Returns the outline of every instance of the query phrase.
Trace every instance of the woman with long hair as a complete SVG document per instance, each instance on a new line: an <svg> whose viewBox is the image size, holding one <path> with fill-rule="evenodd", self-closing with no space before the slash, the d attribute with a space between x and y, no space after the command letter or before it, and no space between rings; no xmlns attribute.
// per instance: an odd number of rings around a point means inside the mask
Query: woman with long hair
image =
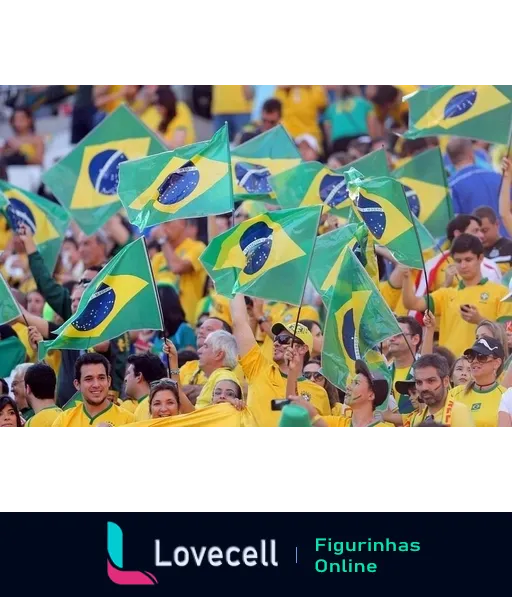
<svg viewBox="0 0 512 597"><path fill-rule="evenodd" d="M17 108L11 116L10 122L14 135L7 140L3 148L0 149L0 164L5 168L9 166L40 165L43 163L44 151L44 142L42 137L36 134L35 129L34 120L31 111L27 108Z"/></svg>
<svg viewBox="0 0 512 597"><path fill-rule="evenodd" d="M0 428L5 427L23 427L23 423L21 417L18 407L16 403L13 399L8 396L0 396Z"/></svg>
<svg viewBox="0 0 512 597"><path fill-rule="evenodd" d="M305 366L303 370L303 377L325 389L328 396L332 414L339 417L342 413L341 411L343 406L340 400L340 394L336 387L329 382L321 373L321 361L317 359L311 359Z"/></svg>
<svg viewBox="0 0 512 597"><path fill-rule="evenodd" d="M498 383L498 379L503 371L505 351L500 342L491 337L484 337L477 340L474 346L466 351L464 355L470 363L473 380L464 386L460 386L451 390L449 397L467 406L471 410L476 427L497 427L501 402L506 389Z"/></svg>
<svg viewBox="0 0 512 597"><path fill-rule="evenodd" d="M467 358L464 356L456 360L451 368L450 377L451 382L454 389L460 386L465 386L472 381L472 377L471 366Z"/></svg>

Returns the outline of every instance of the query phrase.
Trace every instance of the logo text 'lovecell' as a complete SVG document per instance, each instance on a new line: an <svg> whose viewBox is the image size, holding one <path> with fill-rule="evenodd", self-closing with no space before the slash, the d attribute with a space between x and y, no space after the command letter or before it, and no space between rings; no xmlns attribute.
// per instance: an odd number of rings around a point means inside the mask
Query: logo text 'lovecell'
<svg viewBox="0 0 512 597"><path fill-rule="evenodd" d="M230 567L237 567L241 566L252 567L260 566L267 567L278 567L276 552L276 540L268 541L262 540L259 547L248 546L244 548L233 546L224 550L219 547L188 547L180 546L167 551L160 540L155 540L155 567L181 567L194 566L198 567L205 566L220 567L226 565Z"/></svg>

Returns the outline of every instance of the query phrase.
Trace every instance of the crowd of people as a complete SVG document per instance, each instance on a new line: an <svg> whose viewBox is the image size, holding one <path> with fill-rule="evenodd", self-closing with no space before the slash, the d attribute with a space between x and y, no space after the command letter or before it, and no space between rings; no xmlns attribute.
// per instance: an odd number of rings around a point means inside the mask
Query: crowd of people
<svg viewBox="0 0 512 597"><path fill-rule="evenodd" d="M512 427L512 319L507 321L507 299L512 272L512 162L504 147L458 138L405 140L401 136L408 128L407 104L402 98L423 86L238 86L214 86L211 110L214 131L228 122L230 139L234 147L282 124L295 142L304 161L325 163L332 169L341 168L377 149L385 148L390 169L434 146L442 149L454 215L434 254L425 255L427 279L389 259L385 252L379 252L380 293L396 317L402 333L377 347L388 366L386 374L360 359L346 388L336 388L322 373L323 326L326 314L320 297L309 283L301 307L239 295L230 301L217 293L199 259L211 238L259 213L265 204L248 201L238 204L233 222L230 214L206 219L175 220L141 232L120 212L91 237L71 223L54 272L48 270L27 224L13 230L0 210L0 272L21 307L21 316L0 327L0 427L62 426L66 427L119 426L173 418L178 422L224 404L248 415L243 421L257 426L414 427ZM37 347L77 311L83 294L108 261L140 234L145 234L167 335L151 330L133 330L87 350L53 350L40 362ZM193 115L186 102L178 100L171 86L75 86L70 125L72 144L78 143L119 105L125 102L170 150L197 141ZM31 109L16 106L11 115L12 134L0 150L0 178L8 179L8 167L43 163L44 145ZM319 235L345 225L347 221L329 215L323 216ZM57 203L57 199L42 186L41 193Z"/></svg>

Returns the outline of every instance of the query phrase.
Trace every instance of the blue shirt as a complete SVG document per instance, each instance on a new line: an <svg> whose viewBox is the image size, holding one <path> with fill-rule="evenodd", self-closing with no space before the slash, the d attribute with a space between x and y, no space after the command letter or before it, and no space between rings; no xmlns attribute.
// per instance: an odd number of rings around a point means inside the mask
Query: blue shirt
<svg viewBox="0 0 512 597"><path fill-rule="evenodd" d="M471 165L460 170L449 179L450 186L455 214L459 214L471 215L474 211L480 207L485 206L491 207L499 217L499 197L501 181L501 175L495 172L484 169L476 165ZM507 237L509 236L500 219L500 228L502 236Z"/></svg>
<svg viewBox="0 0 512 597"><path fill-rule="evenodd" d="M277 86L275 85L254 85L254 94L253 107L251 119L254 122L259 122L261 118L261 114L263 105L267 100L273 98L275 94Z"/></svg>

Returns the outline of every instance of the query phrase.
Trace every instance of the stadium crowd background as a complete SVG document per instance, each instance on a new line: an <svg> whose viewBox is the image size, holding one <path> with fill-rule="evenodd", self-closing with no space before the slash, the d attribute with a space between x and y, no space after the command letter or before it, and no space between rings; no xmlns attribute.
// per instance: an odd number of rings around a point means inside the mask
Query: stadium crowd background
<svg viewBox="0 0 512 597"><path fill-rule="evenodd" d="M69 229L54 273L46 272L28 230L12 231L6 219L0 214L0 271L25 311L25 320L0 327L0 346L15 335L25 351L16 367L6 372L0 407L0 425L119 425L198 412L213 403L227 402L242 411L248 401L254 423L279 424L279 413L263 413L271 400L293 396L298 410L294 415L311 425L398 426L434 425L457 426L512 426L512 396L505 390L512 385L508 358L512 343L512 325L497 323L512 271L510 184L512 174L505 147L461 139L428 138L411 141L400 137L408 128L408 105L402 98L426 85L353 86L54 86L0 87L0 179L58 202L42 182L42 174L63 157L121 103L126 103L170 150L208 138L227 122L234 147L282 123L294 140L304 161L325 163L335 170L384 147L391 170L432 147L441 147L456 218L447 224L446 237L438 240L448 254L431 265L430 304L417 294L410 272L379 253L380 292L397 317L403 333L381 347L390 367L390 382L361 364L357 376L346 394L333 387L320 373L325 312L313 286L308 286L297 329L298 308L289 305L239 297L231 304L215 293L198 259L211 237L230 229L231 213L213 219L176 221L145 231L170 343L154 332L134 331L95 348L91 354L62 350L37 366L37 344L76 310L84 290L108 259L141 233L121 214L115 215L101 231L88 238L73 224ZM234 222L238 224L259 213L260 206L250 201L238 205ZM345 224L340 218L325 217L320 232L325 233ZM410 317L414 311L427 313L425 317ZM455 299L458 312L449 311ZM104 409L107 393L111 403ZM83 371L92 371L90 380Z"/></svg>

